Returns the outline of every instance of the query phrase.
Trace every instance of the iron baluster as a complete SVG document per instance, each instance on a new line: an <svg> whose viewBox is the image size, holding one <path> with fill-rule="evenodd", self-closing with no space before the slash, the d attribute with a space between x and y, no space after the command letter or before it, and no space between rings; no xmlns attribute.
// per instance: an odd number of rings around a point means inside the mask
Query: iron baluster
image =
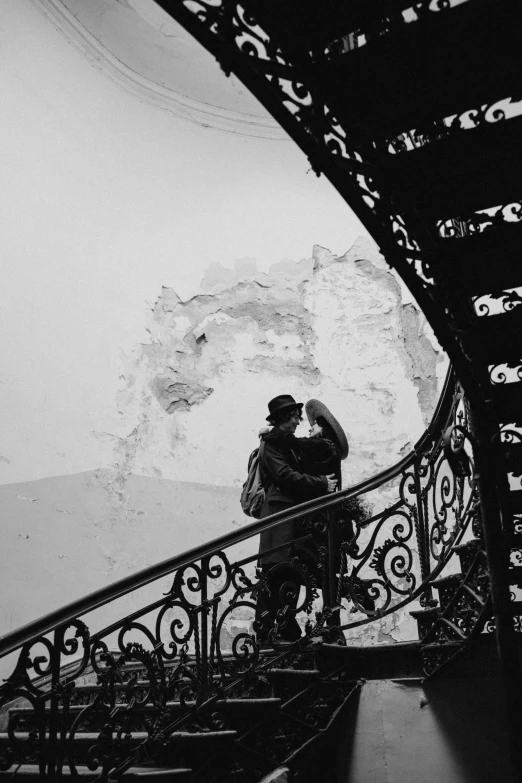
<svg viewBox="0 0 522 783"><path fill-rule="evenodd" d="M338 554L335 549L335 543L336 539L334 527L338 520L335 509L327 512L327 544L328 548L327 571L325 583L327 586L327 595L322 597L327 609L326 615L328 624L332 630L340 626L340 611L337 609L335 584L336 576L336 562Z"/></svg>
<svg viewBox="0 0 522 783"><path fill-rule="evenodd" d="M209 653L208 622L208 614L209 610L208 599L208 577L210 557L201 559L201 610L200 614L201 630L201 676L205 688L209 683L209 665L208 667Z"/></svg>
<svg viewBox="0 0 522 783"><path fill-rule="evenodd" d="M327 592L325 602L328 608L331 610L334 603L335 589L335 558L336 554L334 546L335 537L333 527L336 521L335 512L331 511L327 511L327 532L328 552L326 581L327 587Z"/></svg>
<svg viewBox="0 0 522 783"><path fill-rule="evenodd" d="M414 483L416 498L416 508L417 518L416 522L417 540L419 551L421 581L424 582L429 578L430 570L429 513L427 499L430 483L429 478L424 490L421 484L420 475L420 465L425 454L421 453L417 457L414 463L413 469L414 473ZM421 597L420 602L422 606L431 606L436 603L433 598L433 588L428 582L425 590Z"/></svg>
<svg viewBox="0 0 522 783"><path fill-rule="evenodd" d="M60 684L61 653L64 635L64 626L56 628L53 637L53 643L50 655L51 673L51 694L49 716L49 723L47 739L45 750L46 766L46 773L51 780L54 779L58 758L58 734L59 726Z"/></svg>
<svg viewBox="0 0 522 783"><path fill-rule="evenodd" d="M422 500L422 490L419 475L419 462L422 457L422 455L415 460L413 467L413 472L416 501L417 518L415 527L416 527L417 540L419 552L421 579L424 581L429 573L429 555L427 558L427 543L425 535L424 510Z"/></svg>
<svg viewBox="0 0 522 783"><path fill-rule="evenodd" d="M426 549L426 555L428 566L428 574L431 570L431 553L430 536L429 513L429 503L428 496L431 486L429 479L428 482L422 493L422 500L424 527L424 537ZM421 600L421 605L430 606L434 606L437 602L433 597L433 589L431 584L429 583Z"/></svg>

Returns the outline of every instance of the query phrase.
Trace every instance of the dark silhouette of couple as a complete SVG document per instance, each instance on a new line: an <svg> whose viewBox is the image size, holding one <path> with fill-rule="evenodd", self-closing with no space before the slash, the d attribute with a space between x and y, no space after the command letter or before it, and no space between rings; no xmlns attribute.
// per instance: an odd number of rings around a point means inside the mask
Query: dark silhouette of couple
<svg viewBox="0 0 522 783"><path fill-rule="evenodd" d="M279 395L268 403L269 414L266 419L270 424L259 432L262 443L259 456L261 480L266 491L260 517L263 518L309 500L323 496L341 489L341 461L348 456L349 446L344 430L328 408L320 401L311 398L304 406L289 395ZM261 534L259 562L269 589L259 594L256 629L261 644L269 642L268 635L285 603L293 610L297 606L298 596L295 589L293 596L284 595L284 585L296 583L296 569L289 564L289 545L302 534L298 522L287 522ZM301 637L301 629L291 611L281 624L279 635L285 641L293 642ZM302 419L303 406L310 424L309 438L297 438L294 433ZM312 573L315 564L309 563Z"/></svg>

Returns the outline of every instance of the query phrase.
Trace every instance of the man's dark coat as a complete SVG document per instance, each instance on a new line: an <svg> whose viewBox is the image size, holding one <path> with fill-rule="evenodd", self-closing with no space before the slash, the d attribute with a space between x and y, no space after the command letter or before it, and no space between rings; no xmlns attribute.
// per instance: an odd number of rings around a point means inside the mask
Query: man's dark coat
<svg viewBox="0 0 522 783"><path fill-rule="evenodd" d="M261 476L266 492L261 514L261 518L314 498L326 494L328 485L326 475L315 476L301 472L299 461L300 449L300 442L295 436L276 427L263 437L264 444L261 460ZM260 534L260 555L275 547L290 543L297 535L297 523L289 522ZM269 565L280 562L285 562L288 558L288 550L282 550L259 559L262 565Z"/></svg>

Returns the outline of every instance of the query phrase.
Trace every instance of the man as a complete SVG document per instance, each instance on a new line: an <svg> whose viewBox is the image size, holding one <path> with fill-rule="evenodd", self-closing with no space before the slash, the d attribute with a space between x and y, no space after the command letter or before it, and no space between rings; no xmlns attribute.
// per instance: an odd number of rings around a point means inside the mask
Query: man
<svg viewBox="0 0 522 783"><path fill-rule="evenodd" d="M294 434L297 427L302 420L303 403L297 403L291 395L279 395L268 403L269 415L266 420L274 427L268 432L263 434L260 452L260 472L265 491L265 498L260 516L263 518L298 504L335 491L336 481L334 474L314 476L301 472L299 462L299 443ZM261 534L259 563L267 575L270 594L261 593L258 608L258 622L262 627L259 632L260 639L264 642L276 618L277 611L286 605L295 609L298 600L299 586L296 582L298 575L288 564L289 556L289 545L297 535L297 525L291 521L273 528ZM288 641L294 641L302 635L294 615L290 614L282 626L281 635ZM286 583L288 588L281 595L281 589ZM279 547L276 552L270 551Z"/></svg>

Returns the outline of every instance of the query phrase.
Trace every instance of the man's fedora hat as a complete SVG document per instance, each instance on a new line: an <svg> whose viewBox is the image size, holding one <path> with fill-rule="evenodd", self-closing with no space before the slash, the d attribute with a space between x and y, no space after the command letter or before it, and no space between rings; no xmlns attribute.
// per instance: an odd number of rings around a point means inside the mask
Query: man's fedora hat
<svg viewBox="0 0 522 783"><path fill-rule="evenodd" d="M341 459L343 460L348 456L349 450L349 444L345 432L339 423L326 406L320 400L312 399L306 402L305 408L306 414L311 425L321 416L327 422L335 434L341 450Z"/></svg>
<svg viewBox="0 0 522 783"><path fill-rule="evenodd" d="M288 408L299 408L300 413L303 407L303 403L297 403L291 395L279 395L271 400L268 404L269 414L266 420L270 421L271 417L282 410Z"/></svg>

